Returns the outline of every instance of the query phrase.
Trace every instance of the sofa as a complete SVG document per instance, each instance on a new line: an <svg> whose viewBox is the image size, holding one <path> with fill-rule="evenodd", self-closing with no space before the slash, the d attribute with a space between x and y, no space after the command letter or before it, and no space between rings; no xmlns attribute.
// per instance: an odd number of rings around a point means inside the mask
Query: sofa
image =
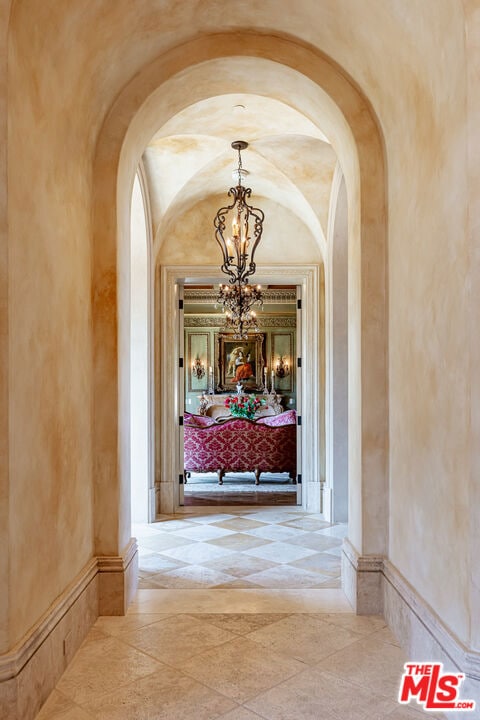
<svg viewBox="0 0 480 720"><path fill-rule="evenodd" d="M296 414L294 410L289 410L278 415L250 420L232 417L221 420L210 417L185 413L184 418L184 478L186 483L191 472L217 472L219 485L223 485L223 478L226 472L255 472L255 485L260 483L261 472L288 472L291 478L296 482Z"/></svg>

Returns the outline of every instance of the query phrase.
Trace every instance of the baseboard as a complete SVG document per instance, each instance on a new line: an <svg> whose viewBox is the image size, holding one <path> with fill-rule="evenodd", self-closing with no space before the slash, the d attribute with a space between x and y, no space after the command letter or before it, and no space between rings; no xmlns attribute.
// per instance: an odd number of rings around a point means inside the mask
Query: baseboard
<svg viewBox="0 0 480 720"><path fill-rule="evenodd" d="M98 587L99 615L124 615L133 597L137 586L138 576L138 557L136 540L132 538L122 556L104 557L98 557Z"/></svg>
<svg viewBox="0 0 480 720"><path fill-rule="evenodd" d="M136 588L137 568L137 542L132 538L122 557L94 558L84 568L38 622L12 650L0 657L0 717L4 720L33 720L46 700L100 614L124 614Z"/></svg>
<svg viewBox="0 0 480 720"><path fill-rule="evenodd" d="M342 548L342 586L346 596L356 614L360 615L383 614L382 570L383 566L383 557L374 555L362 556L358 553L351 543L345 539Z"/></svg>
<svg viewBox="0 0 480 720"><path fill-rule="evenodd" d="M382 567L384 618L406 652L409 660L416 661L434 660L443 663L446 669L464 673L466 677L462 690L462 698L475 700L480 706L480 653L469 649L448 629L435 612L419 595L395 567L385 559ZM455 717L449 713L449 718Z"/></svg>
<svg viewBox="0 0 480 720"><path fill-rule="evenodd" d="M449 630L430 606L420 596L395 567L387 560L381 556L361 556L347 539L342 546L342 587L356 614L383 614L386 622L406 652L407 659L413 661L441 661L446 669L464 673L466 677L462 690L462 698L476 701L480 706L480 653L469 649ZM451 720L456 716L449 713Z"/></svg>
<svg viewBox="0 0 480 720"><path fill-rule="evenodd" d="M333 489L329 486L322 482L322 499L321 503L323 518L328 522L332 522L333 514Z"/></svg>

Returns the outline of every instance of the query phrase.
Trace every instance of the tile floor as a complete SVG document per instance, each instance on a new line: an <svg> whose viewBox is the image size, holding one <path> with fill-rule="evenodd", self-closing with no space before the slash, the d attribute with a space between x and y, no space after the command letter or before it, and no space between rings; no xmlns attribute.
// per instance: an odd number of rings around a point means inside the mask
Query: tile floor
<svg viewBox="0 0 480 720"><path fill-rule="evenodd" d="M235 508L227 512L204 509L201 513L184 511L180 518L134 528L139 546L140 588L184 589L205 588L268 588L273 589L340 588L340 560L342 540L346 533L346 526L340 525L332 527L317 516L303 513L295 508Z"/></svg>
<svg viewBox="0 0 480 720"><path fill-rule="evenodd" d="M137 528L140 551L141 589L125 617L100 617L36 720L321 720L407 720L428 716L414 707L402 707L395 701L405 656L381 617L358 617L353 614L339 586L339 555L343 526L328 526L320 517L291 509L238 507L213 510L186 508L182 514L156 524Z"/></svg>

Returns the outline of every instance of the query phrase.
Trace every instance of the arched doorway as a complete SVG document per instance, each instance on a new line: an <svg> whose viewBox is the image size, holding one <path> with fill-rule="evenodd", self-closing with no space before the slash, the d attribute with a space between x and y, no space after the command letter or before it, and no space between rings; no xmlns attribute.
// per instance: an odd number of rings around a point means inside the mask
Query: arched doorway
<svg viewBox="0 0 480 720"><path fill-rule="evenodd" d="M100 554L113 545L117 549L125 546L129 535L126 510L130 475L129 459L124 442L128 435L128 355L129 333L126 321L128 314L128 194L141 152L161 121L182 107L223 87L226 73L231 72L230 81L268 84L272 70L279 73L278 94L288 96L289 103L302 105L305 113L319 118L338 156L345 178L349 208L348 222L349 236L349 535L352 550L348 556L350 579L350 596L358 609L358 556L384 554L387 546L386 513L388 498L385 469L386 421L386 341L385 266L386 220L383 148L380 132L367 100L327 58L287 39L248 35L236 44L236 58L229 58L229 34L191 41L188 48L172 51L145 68L123 91L112 108L99 140L95 168L95 262L94 277L96 356L95 371L97 380L94 415L99 418L106 412L119 419L118 432L95 436L94 456L108 460L111 477L98 491L96 504L98 549ZM247 62L257 65L255 73L233 72L235 64ZM109 383L104 383L104 367L116 368L117 349L121 360ZM106 504L115 515L107 526L100 520ZM157 446L161 448L161 437L156 436Z"/></svg>

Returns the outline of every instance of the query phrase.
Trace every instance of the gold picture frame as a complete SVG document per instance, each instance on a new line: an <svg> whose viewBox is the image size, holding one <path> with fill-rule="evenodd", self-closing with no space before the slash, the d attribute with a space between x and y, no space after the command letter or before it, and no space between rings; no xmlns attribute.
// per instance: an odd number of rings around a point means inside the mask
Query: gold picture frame
<svg viewBox="0 0 480 720"><path fill-rule="evenodd" d="M216 392L236 392L237 385L240 381L244 392L256 392L263 390L262 376L264 364L264 346L265 338L264 334L258 333L248 335L246 340L235 340L229 333L215 333L215 346Z"/></svg>

